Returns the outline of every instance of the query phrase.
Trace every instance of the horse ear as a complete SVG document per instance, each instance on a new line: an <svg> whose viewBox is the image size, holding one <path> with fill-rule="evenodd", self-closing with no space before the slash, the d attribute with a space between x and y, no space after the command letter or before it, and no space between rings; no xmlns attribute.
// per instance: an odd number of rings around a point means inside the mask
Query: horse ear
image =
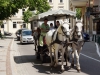
<svg viewBox="0 0 100 75"><path fill-rule="evenodd" d="M63 25L63 21L61 19L60 25Z"/></svg>
<svg viewBox="0 0 100 75"><path fill-rule="evenodd" d="M83 21L81 17L81 23Z"/></svg>

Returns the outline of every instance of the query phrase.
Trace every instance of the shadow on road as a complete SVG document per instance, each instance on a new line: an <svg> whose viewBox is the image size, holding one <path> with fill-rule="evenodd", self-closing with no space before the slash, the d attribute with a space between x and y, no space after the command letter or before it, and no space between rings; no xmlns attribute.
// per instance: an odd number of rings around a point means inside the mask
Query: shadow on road
<svg viewBox="0 0 100 75"><path fill-rule="evenodd" d="M0 48L4 48L4 46L0 46Z"/></svg>
<svg viewBox="0 0 100 75"><path fill-rule="evenodd" d="M34 62L35 58L35 56L33 55L26 55L24 56L14 56L14 61L18 64L31 62Z"/></svg>
<svg viewBox="0 0 100 75"><path fill-rule="evenodd" d="M61 69L61 65L58 65L55 69L54 67L50 67L50 63L42 63L39 59L38 61L35 57L35 55L27 55L23 56L14 56L14 60L17 64L30 63L34 66L31 66L37 69L39 73L52 74L50 73L61 74L62 73ZM65 65L65 71L69 70Z"/></svg>
<svg viewBox="0 0 100 75"><path fill-rule="evenodd" d="M33 43L22 43L24 44L20 43L17 43L17 45L26 45L35 44ZM19 42L20 42L20 41L19 40Z"/></svg>

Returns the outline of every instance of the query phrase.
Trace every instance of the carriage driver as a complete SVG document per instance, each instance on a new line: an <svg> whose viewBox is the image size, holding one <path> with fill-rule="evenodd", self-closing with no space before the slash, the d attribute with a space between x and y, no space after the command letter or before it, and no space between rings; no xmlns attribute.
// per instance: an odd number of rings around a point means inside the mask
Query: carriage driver
<svg viewBox="0 0 100 75"><path fill-rule="evenodd" d="M40 25L41 32L39 40L39 45L42 46L45 44L46 44L45 41L45 36L46 34L49 30L50 29L48 23L47 25L48 19L46 17L44 20L44 24L43 22L41 26Z"/></svg>

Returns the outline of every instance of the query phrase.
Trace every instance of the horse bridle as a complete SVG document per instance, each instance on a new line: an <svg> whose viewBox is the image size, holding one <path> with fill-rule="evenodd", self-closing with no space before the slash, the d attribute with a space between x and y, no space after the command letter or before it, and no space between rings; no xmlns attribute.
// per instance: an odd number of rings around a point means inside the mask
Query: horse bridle
<svg viewBox="0 0 100 75"><path fill-rule="evenodd" d="M61 29L64 35L68 38L70 36L66 35L67 31L62 30L65 28L62 26L61 25Z"/></svg>
<svg viewBox="0 0 100 75"><path fill-rule="evenodd" d="M77 41L80 37L78 35L79 30L78 32L76 29L77 26L76 25L73 33L73 37L75 41L76 40ZM80 32L82 37L83 37L82 32L81 30Z"/></svg>

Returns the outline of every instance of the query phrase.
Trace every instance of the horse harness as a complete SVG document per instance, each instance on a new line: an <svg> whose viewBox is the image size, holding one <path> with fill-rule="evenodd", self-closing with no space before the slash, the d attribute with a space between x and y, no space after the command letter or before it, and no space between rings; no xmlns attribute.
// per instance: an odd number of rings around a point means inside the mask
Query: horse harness
<svg viewBox="0 0 100 75"><path fill-rule="evenodd" d="M69 40L72 41L77 47L81 42L85 42L84 41L84 39L78 40L81 38L79 37L78 37L77 33L74 29L74 31L72 35L72 39ZM81 33L81 37L83 38L82 31ZM84 44L85 43L83 43L82 47Z"/></svg>
<svg viewBox="0 0 100 75"><path fill-rule="evenodd" d="M62 47L65 47L67 43L67 41L70 39L67 39L64 41L59 40L58 35L58 34L62 34L58 32L57 33L56 38L57 39L53 40L54 34L55 36L56 31L54 31L52 37L52 43L49 45L53 45L55 43L62 45L64 46ZM62 32L65 34L61 36L66 36L67 38L67 36L63 30L62 28Z"/></svg>

